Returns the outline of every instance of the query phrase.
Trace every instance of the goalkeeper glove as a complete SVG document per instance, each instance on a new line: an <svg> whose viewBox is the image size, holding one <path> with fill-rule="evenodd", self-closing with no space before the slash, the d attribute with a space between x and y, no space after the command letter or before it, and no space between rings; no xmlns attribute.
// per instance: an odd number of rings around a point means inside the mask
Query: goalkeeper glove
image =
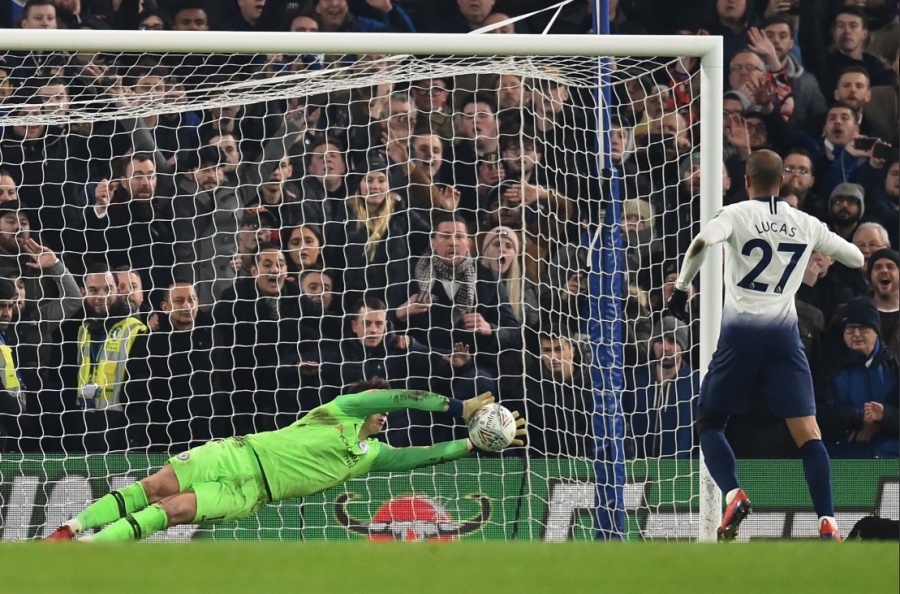
<svg viewBox="0 0 900 594"><path fill-rule="evenodd" d="M525 443L522 438L526 437L527 433L526 424L526 420L520 416L518 411L512 411L512 415L516 420L516 430L515 437L507 447L521 447L525 445Z"/></svg>
<svg viewBox="0 0 900 594"><path fill-rule="evenodd" d="M667 312L680 321L687 322L690 317L686 308L688 297L688 292L675 288L667 302Z"/></svg>
<svg viewBox="0 0 900 594"><path fill-rule="evenodd" d="M466 423L467 423L475 412L482 407L488 404L495 402L495 398L491 392L485 392L484 393L463 401L463 409L462 416Z"/></svg>

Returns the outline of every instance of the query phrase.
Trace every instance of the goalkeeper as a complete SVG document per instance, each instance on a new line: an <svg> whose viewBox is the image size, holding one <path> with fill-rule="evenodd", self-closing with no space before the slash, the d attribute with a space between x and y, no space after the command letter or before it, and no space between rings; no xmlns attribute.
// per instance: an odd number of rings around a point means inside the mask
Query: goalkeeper
<svg viewBox="0 0 900 594"><path fill-rule="evenodd" d="M87 540L107 542L146 538L159 531L180 524L214 524L230 522L248 517L270 502L316 494L370 472L403 471L466 457L474 447L468 438L424 447L393 448L373 438L384 426L388 413L408 409L455 414L467 421L477 409L495 400L489 392L462 402L432 393L390 389L387 381L376 379L352 384L346 394L314 410L284 429L210 442L170 458L162 469L146 478L102 497L56 530L47 540L69 540L85 530L111 524ZM517 437L511 445L523 445L525 419L517 419Z"/></svg>

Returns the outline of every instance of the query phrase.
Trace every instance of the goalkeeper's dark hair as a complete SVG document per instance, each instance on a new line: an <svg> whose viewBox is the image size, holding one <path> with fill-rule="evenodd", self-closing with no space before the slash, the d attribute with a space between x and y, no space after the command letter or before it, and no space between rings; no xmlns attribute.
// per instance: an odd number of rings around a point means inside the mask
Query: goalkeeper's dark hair
<svg viewBox="0 0 900 594"><path fill-rule="evenodd" d="M763 194L779 194L783 175L783 162L780 156L773 151L764 149L753 152L747 160L746 165L746 174L754 191Z"/></svg>
<svg viewBox="0 0 900 594"><path fill-rule="evenodd" d="M18 292L14 284L11 280L4 278L0 278L0 301L10 301L18 299Z"/></svg>
<svg viewBox="0 0 900 594"><path fill-rule="evenodd" d="M356 394L370 390L386 390L391 388L390 384L386 379L376 376L374 377L356 382L347 386L342 392L345 394Z"/></svg>

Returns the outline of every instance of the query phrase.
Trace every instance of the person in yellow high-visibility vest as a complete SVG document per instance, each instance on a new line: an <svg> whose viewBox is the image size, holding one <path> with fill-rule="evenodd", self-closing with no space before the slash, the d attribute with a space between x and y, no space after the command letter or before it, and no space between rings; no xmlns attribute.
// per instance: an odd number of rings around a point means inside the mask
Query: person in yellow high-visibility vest
<svg viewBox="0 0 900 594"><path fill-rule="evenodd" d="M145 400L145 396L127 395L127 385L131 379L128 368L129 360L137 359L146 360L146 339L149 328L137 317L132 315L122 296L117 295L114 276L104 264L90 267L85 275L83 287L86 319L77 332L77 365L78 369L76 399L77 405L84 413L84 446L87 451L113 451L126 449L129 444L128 433L140 434L140 427L129 427L128 405L131 400ZM137 386L146 385L142 382L134 382Z"/></svg>
<svg viewBox="0 0 900 594"><path fill-rule="evenodd" d="M25 412L25 402L22 384L18 372L14 350L7 342L6 332L12 319L18 294L16 287L10 280L0 278L0 385L0 444L0 452L20 450L19 438L26 432L22 429L29 420Z"/></svg>

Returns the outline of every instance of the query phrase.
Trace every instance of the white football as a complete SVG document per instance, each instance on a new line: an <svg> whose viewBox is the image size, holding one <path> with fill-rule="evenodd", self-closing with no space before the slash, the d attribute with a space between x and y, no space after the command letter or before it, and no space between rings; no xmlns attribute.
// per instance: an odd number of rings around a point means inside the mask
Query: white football
<svg viewBox="0 0 900 594"><path fill-rule="evenodd" d="M475 446L481 450L493 452L501 450L510 445L515 437L516 429L516 420L508 409L496 402L482 407L473 414L467 425L469 436Z"/></svg>

